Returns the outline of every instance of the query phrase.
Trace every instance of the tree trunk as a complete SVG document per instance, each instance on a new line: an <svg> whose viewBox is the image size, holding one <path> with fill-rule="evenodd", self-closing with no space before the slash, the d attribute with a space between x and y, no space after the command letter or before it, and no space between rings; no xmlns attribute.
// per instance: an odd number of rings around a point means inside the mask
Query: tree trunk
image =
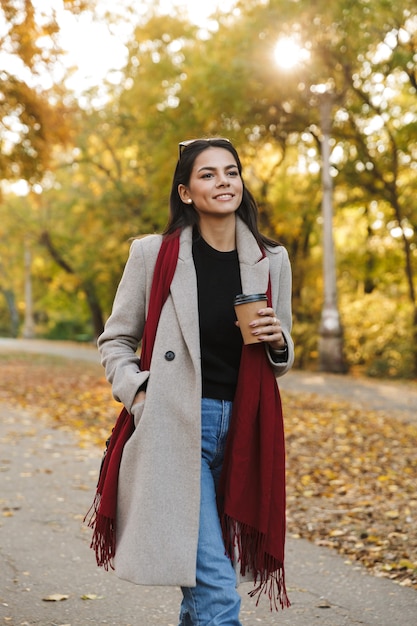
<svg viewBox="0 0 417 626"><path fill-rule="evenodd" d="M103 332L104 328L104 322L102 310L99 302L97 296L95 287L93 283L85 283L82 287L87 299L88 304L90 309L92 321L94 332L96 338Z"/></svg>
<svg viewBox="0 0 417 626"><path fill-rule="evenodd" d="M405 271L408 288L408 292L413 311L412 328L412 334L413 340L412 344L413 356L413 376L417 378L417 308L416 293L414 285L414 277L412 261L412 251L411 244L402 228L402 239L405 258ZM392 203L394 207L395 214L399 225L401 226L402 220L402 213L401 208L396 198Z"/></svg>
<svg viewBox="0 0 417 626"><path fill-rule="evenodd" d="M15 338L18 336L19 328L19 316L18 311L16 306L15 297L13 291L9 289L5 289L1 288L0 290L3 294L5 298L9 312L10 316L11 331L11 336Z"/></svg>

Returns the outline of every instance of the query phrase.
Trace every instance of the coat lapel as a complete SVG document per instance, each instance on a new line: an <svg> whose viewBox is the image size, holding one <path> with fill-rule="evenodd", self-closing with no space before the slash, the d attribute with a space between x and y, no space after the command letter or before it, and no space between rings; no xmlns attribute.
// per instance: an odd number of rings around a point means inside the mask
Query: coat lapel
<svg viewBox="0 0 417 626"><path fill-rule="evenodd" d="M192 253L192 227L186 227L182 232L180 236L180 248L177 266L171 285L171 294L180 327L186 344L193 359L199 359L200 355L200 344L199 321L197 287L197 281L194 263Z"/></svg>
<svg viewBox="0 0 417 626"><path fill-rule="evenodd" d="M246 225L238 217L236 227L236 232L237 248L239 260L242 286L242 292L246 294L262 293L266 293L268 285L269 271L269 261L267 257L262 258L262 253L256 240Z"/></svg>

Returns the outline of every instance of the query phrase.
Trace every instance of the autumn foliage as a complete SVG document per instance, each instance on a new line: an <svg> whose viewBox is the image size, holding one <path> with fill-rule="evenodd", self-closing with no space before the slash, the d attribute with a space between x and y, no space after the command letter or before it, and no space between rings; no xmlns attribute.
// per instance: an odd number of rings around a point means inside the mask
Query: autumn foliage
<svg viewBox="0 0 417 626"><path fill-rule="evenodd" d="M128 252L130 238L162 230L167 222L170 185L180 141L200 136L222 135L234 141L241 155L245 181L259 203L261 230L287 246L293 269L293 303L297 366L303 369L316 365L319 321L323 304L322 143L323 130L319 94L328 89L332 95L330 154L338 305L343 326L346 363L370 376L417 378L417 179L415 175L417 102L417 16L415 0L324 1L236 0L234 9L221 8L206 31L193 24L181 9L168 13L164 2L110 3L104 17L101 1L68 0L63 4L77 14L90 4L92 13L113 32L125 32L126 65L109 73L108 78L79 96L68 88L69 69L48 89L38 81L46 74L51 81L64 61L59 49L58 23L45 6L63 3L0 0L0 11L5 27L0 49L13 63L1 73L3 94L0 98L0 173L9 183L23 177L29 192L25 197L13 194L7 184L0 208L0 335L17 336L22 332L29 304L25 292L29 270L24 271L23 254L30 256L35 336L73 340L97 337L107 318ZM307 53L304 62L288 71L274 62L275 45L288 37ZM15 67L25 67L25 81ZM288 52L281 61L292 61Z"/></svg>

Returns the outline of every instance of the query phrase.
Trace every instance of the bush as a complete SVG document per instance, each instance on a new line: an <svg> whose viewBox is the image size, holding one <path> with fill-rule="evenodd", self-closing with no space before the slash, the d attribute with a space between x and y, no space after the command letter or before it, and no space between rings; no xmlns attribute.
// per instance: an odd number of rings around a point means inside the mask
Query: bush
<svg viewBox="0 0 417 626"><path fill-rule="evenodd" d="M349 365L358 366L369 376L388 378L414 378L416 374L414 370L414 351L415 347L411 339L413 333L411 308L408 304L402 303L378 293L371 293L353 301L345 296L342 304L345 341L345 352Z"/></svg>
<svg viewBox="0 0 417 626"><path fill-rule="evenodd" d="M48 326L49 327L42 332L42 337L47 339L54 340L90 341L93 341L93 334L89 325L80 320L68 319L61 319L54 322L49 322Z"/></svg>

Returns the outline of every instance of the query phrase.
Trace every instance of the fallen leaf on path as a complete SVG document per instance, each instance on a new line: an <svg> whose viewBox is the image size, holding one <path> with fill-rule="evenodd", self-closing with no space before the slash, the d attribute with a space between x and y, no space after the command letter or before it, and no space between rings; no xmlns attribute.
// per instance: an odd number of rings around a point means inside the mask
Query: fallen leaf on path
<svg viewBox="0 0 417 626"><path fill-rule="evenodd" d="M52 594L41 599L44 601L49 602L58 602L66 600L69 598L69 595L56 593L57 594Z"/></svg>

